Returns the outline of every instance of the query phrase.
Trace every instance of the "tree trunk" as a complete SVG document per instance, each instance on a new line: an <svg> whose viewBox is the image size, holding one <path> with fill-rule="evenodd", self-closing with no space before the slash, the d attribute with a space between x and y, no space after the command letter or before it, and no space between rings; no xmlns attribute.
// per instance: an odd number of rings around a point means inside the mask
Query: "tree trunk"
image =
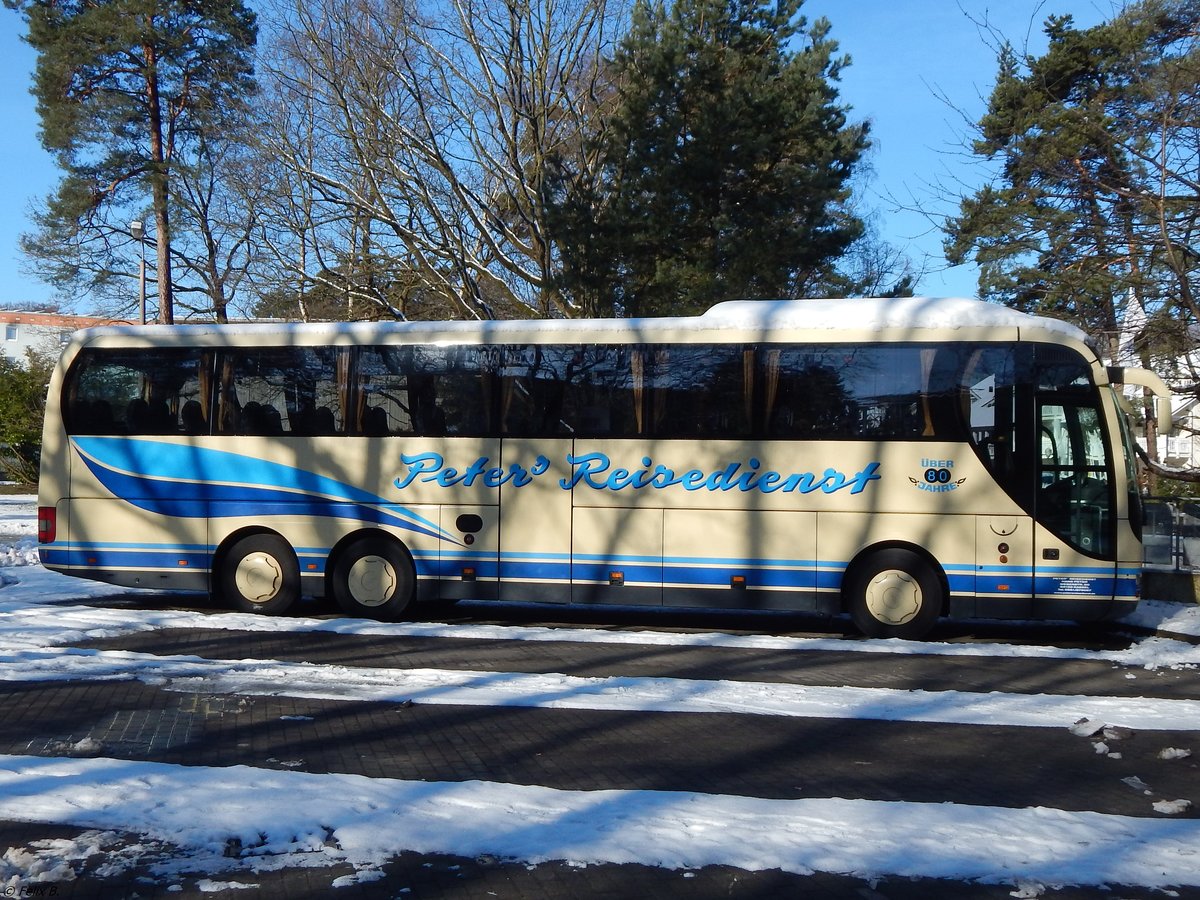
<svg viewBox="0 0 1200 900"><path fill-rule="evenodd" d="M166 157L164 145L162 113L157 71L157 49L152 43L143 46L146 62L146 80L150 125L152 199L156 225L155 241L157 262L156 279L159 302L158 323L163 324L174 324L171 268Z"/></svg>

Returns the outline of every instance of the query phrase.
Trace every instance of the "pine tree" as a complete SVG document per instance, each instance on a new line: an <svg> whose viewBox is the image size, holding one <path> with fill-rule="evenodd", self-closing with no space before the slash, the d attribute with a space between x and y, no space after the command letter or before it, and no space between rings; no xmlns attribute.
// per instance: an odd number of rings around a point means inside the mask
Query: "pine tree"
<svg viewBox="0 0 1200 900"><path fill-rule="evenodd" d="M669 9L655 0L638 0L628 34L614 62L619 90L614 114L604 137L602 178L595 184L571 185L559 210L565 292L593 314L692 314L731 297L798 296L818 291L833 263L862 232L862 224L847 208L850 175L868 144L866 124L849 124L834 83L847 58L837 58L828 22L820 19L808 30L797 0L771 3L748 0L677 0Z"/></svg>
<svg viewBox="0 0 1200 900"><path fill-rule="evenodd" d="M1010 45L1001 48L997 80L973 150L998 166L995 179L961 203L961 215L947 222L947 257L953 264L972 257L980 267L980 294L1013 307L1072 320L1106 343L1107 357L1116 358L1122 330L1145 311L1150 316L1133 343L1143 365L1167 371L1191 359L1192 330L1200 319L1200 268L1194 248L1200 222L1200 201L1195 174L1200 163L1200 94L1200 4L1195 0L1143 0L1125 7L1108 22L1078 30L1069 16L1048 18L1045 29L1050 44L1042 56L1019 56ZM1153 457L1157 443L1152 406L1145 405L1146 446ZM1200 371L1175 377L1200 381Z"/></svg>
<svg viewBox="0 0 1200 900"><path fill-rule="evenodd" d="M1200 295L1196 295L1195 235L1200 216L1195 177L1200 154L1195 138L1200 115L1196 86L1200 77L1200 4L1193 0L1147 0L1128 6L1111 20L1088 29L1076 29L1070 17L1050 17L1045 25L1050 45L1042 56L1019 56L1010 45L1001 49L996 82L974 146L975 154L996 164L996 178L961 203L961 214L948 222L947 255L954 264L972 258L980 267L980 294L1014 307L1073 320L1096 335L1115 341L1129 297L1153 315L1200 320Z"/></svg>
<svg viewBox="0 0 1200 900"><path fill-rule="evenodd" d="M183 152L200 133L219 139L225 117L235 113L253 88L252 56L256 38L255 15L239 0L4 0L5 5L23 14L28 26L27 42L38 51L34 90L42 127L40 137L44 147L55 154L65 174L41 218L42 231L85 238L92 233L111 239L114 226L102 220L106 208L132 202L131 194L149 195L154 216L160 322L173 322L169 185Z"/></svg>

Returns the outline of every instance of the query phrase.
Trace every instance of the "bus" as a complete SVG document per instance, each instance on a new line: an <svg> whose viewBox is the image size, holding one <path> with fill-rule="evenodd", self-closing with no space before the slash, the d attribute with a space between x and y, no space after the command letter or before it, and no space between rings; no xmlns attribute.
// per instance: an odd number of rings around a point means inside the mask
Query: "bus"
<svg viewBox="0 0 1200 900"><path fill-rule="evenodd" d="M1107 368L1080 329L974 299L726 301L697 316L679 318L98 327L78 332L66 347L48 388L38 503L40 559L50 570L133 588L206 591L241 611L280 615L301 597L332 597L347 614L395 621L425 602L462 600L845 613L868 636L920 639L941 617L1094 620L1123 615L1137 602L1142 559L1140 506L1131 440L1116 385L1144 385L1159 397L1160 429L1169 423L1169 390L1150 371Z"/></svg>

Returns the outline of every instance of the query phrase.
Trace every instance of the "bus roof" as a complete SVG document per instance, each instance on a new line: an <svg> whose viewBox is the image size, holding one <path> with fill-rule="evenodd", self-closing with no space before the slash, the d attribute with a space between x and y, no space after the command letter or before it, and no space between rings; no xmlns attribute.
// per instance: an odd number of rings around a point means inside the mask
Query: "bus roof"
<svg viewBox="0 0 1200 900"><path fill-rule="evenodd" d="M308 341L352 342L394 335L439 342L465 338L469 341L554 340L644 338L650 335L744 332L743 340L752 340L776 331L829 332L833 340L846 340L859 333L866 339L883 332L892 340L929 338L917 332L960 332L963 339L1005 340L1038 335L1089 343L1085 332L1066 322L1027 314L995 304L964 298L869 298L865 299L744 300L720 302L701 315L691 317L628 319L451 320L408 322L330 322L316 323L272 322L218 325L213 323L166 326L106 326L82 331L76 340L84 344L101 337L144 339L156 343L177 344L219 342L225 338L249 339L290 334Z"/></svg>

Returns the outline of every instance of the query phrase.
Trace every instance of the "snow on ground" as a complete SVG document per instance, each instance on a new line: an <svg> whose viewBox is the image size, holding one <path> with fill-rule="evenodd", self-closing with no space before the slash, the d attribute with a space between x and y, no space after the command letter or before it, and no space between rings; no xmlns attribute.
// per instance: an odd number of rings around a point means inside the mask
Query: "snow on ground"
<svg viewBox="0 0 1200 900"><path fill-rule="evenodd" d="M1200 828L1195 820L1146 819L1040 808L1010 809L941 804L834 799L774 800L683 792L629 791L566 791L537 786L479 782L423 782L247 768L184 767L122 760L0 757L0 817L20 818L28 807L29 786L34 785L41 814L94 829L130 828L186 847L213 864L234 844L250 849L252 871L296 863L347 862L361 868L378 867L402 847L420 852L488 855L534 863L565 859L580 863L640 863L679 869L718 864L756 870L779 868L802 875L816 870L855 874L941 877L1001 882L1030 879L1047 883L1134 884L1150 887L1200 883L1200 856L1194 852Z"/></svg>
<svg viewBox="0 0 1200 900"><path fill-rule="evenodd" d="M223 877L298 865L352 864L358 873L341 884L368 880L398 850L491 856L528 862L641 863L682 869L713 864L794 872L831 871L867 877L924 876L1013 884L1032 897L1047 884L1118 884L1160 887L1200 884L1200 820L1118 816L1099 813L839 799L775 800L681 792L557 790L534 785L420 782L251 768L186 767L116 759L0 756L0 819L23 820L36 808L37 820L91 829L72 841L54 841L35 851L12 849L0 859L0 885L68 879L71 862L106 848L115 871L137 855L113 836L134 831L151 843L175 845L184 855L159 861L156 872L169 880L183 871ZM892 690L656 678L583 678L560 675L354 668L261 660L225 661L72 648L78 641L151 629L190 627L573 641L888 653L1105 659L1120 665L1152 668L1200 666L1200 646L1166 637L1147 638L1126 650L1097 652L1048 647L859 641L768 636L424 623L385 625L358 621L102 608L85 601L127 591L60 576L37 565L33 498L0 498L0 681L137 678L172 690L460 704L566 706L595 709L736 711L741 714L845 717L1079 728L1078 719L1138 728L1200 731L1200 701ZM1146 601L1129 624L1200 637L1200 608ZM1186 798L1158 798L1163 812L1186 810ZM84 741L72 755L103 752ZM247 886L220 878L212 886Z"/></svg>

